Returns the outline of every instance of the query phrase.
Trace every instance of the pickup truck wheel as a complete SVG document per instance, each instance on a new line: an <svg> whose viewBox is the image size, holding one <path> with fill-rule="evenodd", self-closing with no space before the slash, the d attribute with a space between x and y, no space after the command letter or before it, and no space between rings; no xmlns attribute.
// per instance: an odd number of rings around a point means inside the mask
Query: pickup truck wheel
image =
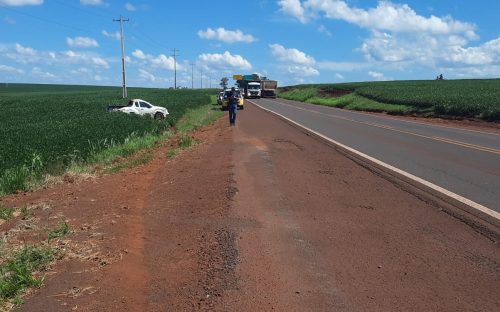
<svg viewBox="0 0 500 312"><path fill-rule="evenodd" d="M156 120L160 120L164 119L164 115L162 113L158 112L156 114L155 112L154 119Z"/></svg>

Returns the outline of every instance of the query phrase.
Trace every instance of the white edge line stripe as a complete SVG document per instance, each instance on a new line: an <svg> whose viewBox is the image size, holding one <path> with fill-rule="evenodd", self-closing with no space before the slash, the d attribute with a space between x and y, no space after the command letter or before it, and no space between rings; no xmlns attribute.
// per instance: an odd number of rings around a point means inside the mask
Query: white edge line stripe
<svg viewBox="0 0 500 312"><path fill-rule="evenodd" d="M264 107L252 101L248 101L264 110L279 116L292 123L324 139L349 151L370 161L417 182L432 189L448 196L464 204L474 208L500 221L500 213L493 210L471 200L445 189L428 181L413 175L379 160L352 148L347 146L311 129L296 122L282 115Z"/></svg>
<svg viewBox="0 0 500 312"><path fill-rule="evenodd" d="M437 124L432 123L428 122L418 121L406 120L393 117L386 116L380 115L376 116L383 119L387 119L404 122L409 123L413 123L423 125L439 127L445 128L453 130L460 130L474 132L489 135L500 136L500 133L485 131L487 130L477 130L460 127L456 127ZM313 105L340 111L346 112L347 110L336 107L323 105L315 104L304 102L300 102L298 103ZM365 115L370 116L374 116L369 113L361 111L349 110L349 113ZM282 102L276 101L278 104ZM286 101L292 101L291 99Z"/></svg>

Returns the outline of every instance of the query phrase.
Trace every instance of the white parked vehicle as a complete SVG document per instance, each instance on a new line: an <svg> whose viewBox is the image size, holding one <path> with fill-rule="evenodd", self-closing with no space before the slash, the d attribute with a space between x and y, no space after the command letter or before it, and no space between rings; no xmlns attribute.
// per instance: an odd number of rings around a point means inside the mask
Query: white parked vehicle
<svg viewBox="0 0 500 312"><path fill-rule="evenodd" d="M167 109L163 107L154 105L144 100L140 99L131 99L127 106L119 105L111 105L107 107L107 112L116 112L114 111L122 112L130 114L145 115L149 115L155 119L160 120L166 118L169 113Z"/></svg>
<svg viewBox="0 0 500 312"><path fill-rule="evenodd" d="M219 93L217 97L217 101L219 105L222 105L222 103L224 95L224 93L226 92L223 91L219 92Z"/></svg>

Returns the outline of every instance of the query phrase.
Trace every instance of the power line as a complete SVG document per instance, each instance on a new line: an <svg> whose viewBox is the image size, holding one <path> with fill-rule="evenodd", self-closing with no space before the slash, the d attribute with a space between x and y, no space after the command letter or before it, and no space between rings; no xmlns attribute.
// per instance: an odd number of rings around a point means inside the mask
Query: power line
<svg viewBox="0 0 500 312"><path fill-rule="evenodd" d="M133 28L133 30L135 30L139 32L141 36L147 39L152 43L158 47L163 49L167 49L169 48L155 40L144 32L139 28ZM136 26L135 24L134 27ZM139 35L138 37L140 37Z"/></svg>
<svg viewBox="0 0 500 312"><path fill-rule="evenodd" d="M21 11L8 7L4 5L0 4L0 8L1 7L5 9L16 13L22 15L41 21L47 23L53 24L62 27L83 32L94 34L96 34L95 32L76 27L69 25L64 24L56 21L40 17Z"/></svg>
<svg viewBox="0 0 500 312"><path fill-rule="evenodd" d="M119 20L113 19L114 22L120 22L121 45L122 59L122 79L123 83L122 92L122 97L125 98L127 97L126 80L125 66L124 45L123 26L123 22L125 21L129 21L129 19L124 19L120 14L120 18Z"/></svg>
<svg viewBox="0 0 500 312"><path fill-rule="evenodd" d="M77 6L70 3L58 0L52 0L60 4L73 9L74 10L82 12L95 18L95 15L99 15L107 19L110 18L110 15L105 15L100 12L96 10L93 10L92 12L89 10L84 9L80 6Z"/></svg>

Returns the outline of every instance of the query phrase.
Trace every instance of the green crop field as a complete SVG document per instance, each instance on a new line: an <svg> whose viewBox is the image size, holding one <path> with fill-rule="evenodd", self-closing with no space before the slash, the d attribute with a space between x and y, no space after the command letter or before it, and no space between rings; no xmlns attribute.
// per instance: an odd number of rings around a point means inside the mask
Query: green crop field
<svg viewBox="0 0 500 312"><path fill-rule="evenodd" d="M0 84L0 194L8 192L2 189L2 180L20 168L39 172L60 173L72 162L84 162L95 153L114 145L122 143L132 136L142 136L146 134L158 134L176 123L184 114L189 109L210 103L210 95L214 94L214 90L176 90L133 88L128 89L128 98L140 98L159 106L165 106L171 115L163 121L156 121L148 117L133 116L121 113L106 113L106 106L113 104L125 104L129 101L121 98L121 88L108 87L50 85Z"/></svg>
<svg viewBox="0 0 500 312"><path fill-rule="evenodd" d="M350 109L381 111L398 114L416 113L480 118L485 120L500 121L500 79L486 79L484 80L459 80L405 81L371 82L351 83L304 85L282 88L279 93L279 97L308 102L316 104L344 107ZM352 94L344 94L338 91L348 91Z"/></svg>

